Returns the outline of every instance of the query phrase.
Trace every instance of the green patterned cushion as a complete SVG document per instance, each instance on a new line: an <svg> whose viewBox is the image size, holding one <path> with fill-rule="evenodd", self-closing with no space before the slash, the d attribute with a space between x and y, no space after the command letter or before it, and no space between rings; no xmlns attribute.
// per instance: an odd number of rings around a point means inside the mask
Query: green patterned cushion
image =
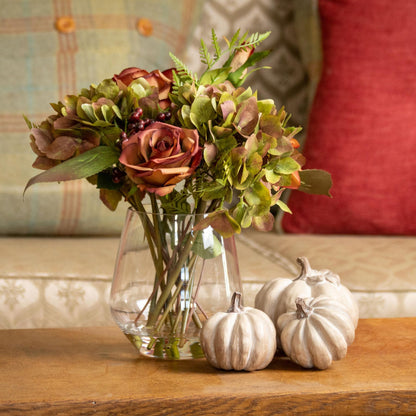
<svg viewBox="0 0 416 416"><path fill-rule="evenodd" d="M127 67L134 66L149 70L172 67L169 50L180 57L184 55L199 15L202 0L128 0L63 0L55 1L33 0L3 0L0 22L0 49L2 53L2 64L0 68L0 152L2 159L2 167L0 171L0 234L119 234L126 210L121 206L115 214L111 212L98 200L98 191L86 181L76 181L59 184L41 184L29 189L23 201L22 195L25 184L30 177L41 172L31 167L35 157L30 148L28 129L22 117L22 113L37 124L54 111L49 106L49 102L56 102L68 94L77 93L80 89L110 77ZM57 20L63 16L71 19L58 22L67 24L58 30Z"/></svg>

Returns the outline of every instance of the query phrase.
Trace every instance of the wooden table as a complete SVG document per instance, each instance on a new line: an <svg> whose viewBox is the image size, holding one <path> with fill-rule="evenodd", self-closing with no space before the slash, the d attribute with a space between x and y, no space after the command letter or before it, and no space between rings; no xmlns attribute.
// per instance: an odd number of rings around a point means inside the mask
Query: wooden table
<svg viewBox="0 0 416 416"><path fill-rule="evenodd" d="M0 414L93 415L119 414L128 415L248 415L304 414L309 415L338 414L356 415L371 414L416 414L416 318L394 319L360 320L355 341L344 360L333 363L332 367L325 371L305 370L283 358L276 358L267 369L251 373L218 371L210 367L205 359L186 361L160 361L141 357L117 327L103 328L13 330L0 330Z"/></svg>

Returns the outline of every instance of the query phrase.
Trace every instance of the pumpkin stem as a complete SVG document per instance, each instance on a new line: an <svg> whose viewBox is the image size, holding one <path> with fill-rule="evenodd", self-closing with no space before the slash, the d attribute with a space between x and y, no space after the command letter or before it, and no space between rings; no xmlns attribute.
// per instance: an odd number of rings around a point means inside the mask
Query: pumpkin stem
<svg viewBox="0 0 416 416"><path fill-rule="evenodd" d="M297 310L296 313L297 319L302 319L306 318L312 313L313 309L311 306L307 305L304 299L299 297L295 300Z"/></svg>
<svg viewBox="0 0 416 416"><path fill-rule="evenodd" d="M242 295L240 292L234 292L232 296L231 302L231 306L230 307L227 311L229 313L235 313L242 312L242 307L241 303Z"/></svg>
<svg viewBox="0 0 416 416"><path fill-rule="evenodd" d="M301 270L300 275L294 280L301 280L305 279L310 275L312 274L312 269L310 265L309 260L305 257L300 257L295 261L301 266Z"/></svg>

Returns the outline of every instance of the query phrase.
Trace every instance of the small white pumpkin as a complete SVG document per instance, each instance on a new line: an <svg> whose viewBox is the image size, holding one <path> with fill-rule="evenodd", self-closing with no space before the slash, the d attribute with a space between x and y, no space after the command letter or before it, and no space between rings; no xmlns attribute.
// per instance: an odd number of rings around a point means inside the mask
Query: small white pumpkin
<svg viewBox="0 0 416 416"><path fill-rule="evenodd" d="M305 368L315 367L319 369L327 369L334 360L340 360L346 356L348 346L353 342L355 335L355 327L348 310L343 304L336 300L323 296L315 298L295 299L296 311L284 313L278 318L277 323L280 333L280 338L283 350L291 360Z"/></svg>
<svg viewBox="0 0 416 416"><path fill-rule="evenodd" d="M272 361L276 350L276 333L274 325L268 316L262 311L241 305L241 293L237 292L232 295L231 306L227 312L217 312L205 322L200 335L201 346L209 363L216 368L227 370L243 370L250 371L263 369Z"/></svg>
<svg viewBox="0 0 416 416"><path fill-rule="evenodd" d="M310 266L308 259L304 257L301 257L296 260L301 267L301 271L299 276L293 280L289 278L276 278L266 283L257 294L255 298L255 308L259 309L265 312L276 325L277 320L283 313L296 310L295 305L295 300L299 297L303 298L310 297L317 297L321 295L336 299L346 306L352 318L355 327L357 326L359 316L358 305L351 293L346 287L341 284L339 276L329 270L313 270ZM279 332L278 328L276 328L278 337L277 342L280 347Z"/></svg>

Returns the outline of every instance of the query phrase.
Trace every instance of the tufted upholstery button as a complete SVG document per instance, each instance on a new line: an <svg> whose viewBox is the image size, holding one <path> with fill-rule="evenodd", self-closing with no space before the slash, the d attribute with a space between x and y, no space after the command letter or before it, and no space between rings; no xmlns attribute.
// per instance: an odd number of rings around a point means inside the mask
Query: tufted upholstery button
<svg viewBox="0 0 416 416"><path fill-rule="evenodd" d="M139 32L140 33L144 36L149 36L151 35L153 31L153 27L152 23L149 19L145 18L141 18L139 19L138 19L136 27Z"/></svg>
<svg viewBox="0 0 416 416"><path fill-rule="evenodd" d="M76 27L75 22L73 18L69 16L64 16L57 18L55 22L55 27L59 32L64 33L70 33L74 32Z"/></svg>

